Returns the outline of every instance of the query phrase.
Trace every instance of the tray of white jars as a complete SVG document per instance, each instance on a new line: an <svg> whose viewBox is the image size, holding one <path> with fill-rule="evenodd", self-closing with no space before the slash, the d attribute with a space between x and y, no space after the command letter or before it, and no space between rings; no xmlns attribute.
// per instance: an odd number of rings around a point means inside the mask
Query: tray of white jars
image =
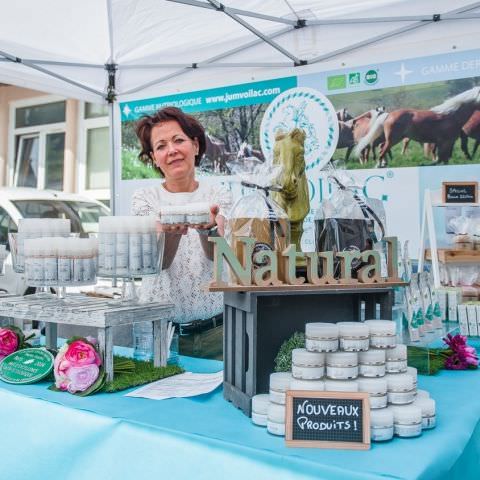
<svg viewBox="0 0 480 480"><path fill-rule="evenodd" d="M72 237L48 237L24 239L24 268L25 280L28 285L34 287L60 287L94 285L96 281L98 242L96 238L80 238Z"/></svg>
<svg viewBox="0 0 480 480"><path fill-rule="evenodd" d="M138 301L135 285L135 279L158 274L161 268L164 246L164 234L157 232L157 218L153 216L108 216L100 218L98 240L98 276L106 278L119 279L123 280L122 291L122 300L133 302Z"/></svg>

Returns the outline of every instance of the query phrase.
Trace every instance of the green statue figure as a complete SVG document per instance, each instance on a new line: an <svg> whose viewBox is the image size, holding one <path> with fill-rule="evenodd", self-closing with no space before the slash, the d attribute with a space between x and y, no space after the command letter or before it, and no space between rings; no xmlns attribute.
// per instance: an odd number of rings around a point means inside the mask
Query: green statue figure
<svg viewBox="0 0 480 480"><path fill-rule="evenodd" d="M308 185L305 169L304 149L305 133L303 130L296 128L288 133L278 131L275 137L275 142L273 154L273 165L282 165L282 172L278 180L282 189L280 192L272 192L272 197L286 212L290 221L291 229L291 243L296 245L297 251L302 251L300 244L303 231L303 222L310 209Z"/></svg>

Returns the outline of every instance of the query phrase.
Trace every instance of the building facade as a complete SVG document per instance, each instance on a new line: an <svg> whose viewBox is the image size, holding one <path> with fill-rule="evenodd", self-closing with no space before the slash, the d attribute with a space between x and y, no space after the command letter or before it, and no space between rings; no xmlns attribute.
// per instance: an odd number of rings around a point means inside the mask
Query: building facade
<svg viewBox="0 0 480 480"><path fill-rule="evenodd" d="M107 106L84 102L8 85L0 85L0 186L19 186L79 193L104 202L108 204L110 199L109 119Z"/></svg>

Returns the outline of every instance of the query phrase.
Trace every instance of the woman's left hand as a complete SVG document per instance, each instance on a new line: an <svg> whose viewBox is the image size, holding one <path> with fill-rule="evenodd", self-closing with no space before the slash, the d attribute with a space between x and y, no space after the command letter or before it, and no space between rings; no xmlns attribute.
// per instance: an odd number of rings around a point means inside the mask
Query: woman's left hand
<svg viewBox="0 0 480 480"><path fill-rule="evenodd" d="M204 224L192 226L192 228L199 230L209 230L217 225L218 234L223 237L224 235L225 219L226 218L219 214L219 206L215 204L215 205L210 206L210 219L208 224Z"/></svg>

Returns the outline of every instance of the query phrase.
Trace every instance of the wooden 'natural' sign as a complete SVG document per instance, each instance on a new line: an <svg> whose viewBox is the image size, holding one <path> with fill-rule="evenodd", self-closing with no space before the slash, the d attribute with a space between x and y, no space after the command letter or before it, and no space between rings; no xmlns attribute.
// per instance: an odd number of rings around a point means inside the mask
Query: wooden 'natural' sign
<svg viewBox="0 0 480 480"><path fill-rule="evenodd" d="M387 246L387 277L381 277L381 260L378 250L367 250L362 252L355 250L336 252L329 251L321 252L298 252L295 245L291 244L281 251L265 250L255 250L256 239L248 237L238 237L233 249L223 237L208 238L214 245L214 280L209 284L210 289L219 288L228 288L229 284L224 279L223 271L226 264L230 270L230 277L234 279L232 283L246 287L252 286L276 288L285 285L295 286L306 285L322 286L329 285L389 284L402 282L398 275L397 262L398 241L396 237L388 237L384 239ZM298 276L296 266L298 259L306 262L306 277ZM334 262L339 262L340 268L340 274L337 279L334 275ZM363 265L358 270L353 266L359 262ZM356 279L352 274L356 270Z"/></svg>
<svg viewBox="0 0 480 480"><path fill-rule="evenodd" d="M368 393L343 392L287 391L286 402L286 445L292 447L303 447L365 450L370 448L370 416L369 397Z"/></svg>

